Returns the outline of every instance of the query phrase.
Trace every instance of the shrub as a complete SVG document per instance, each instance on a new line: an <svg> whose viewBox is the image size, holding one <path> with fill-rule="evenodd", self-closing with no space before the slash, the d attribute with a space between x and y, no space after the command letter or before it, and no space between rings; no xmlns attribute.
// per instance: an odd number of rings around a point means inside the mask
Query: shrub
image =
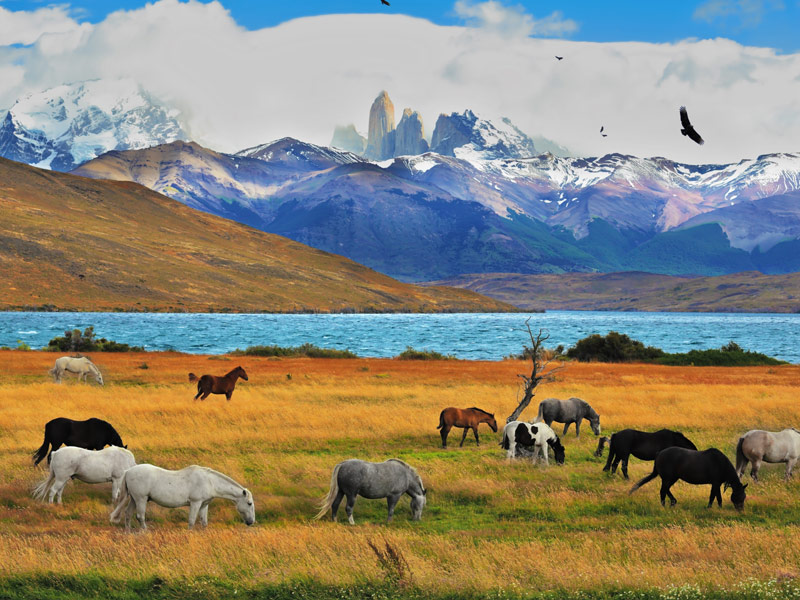
<svg viewBox="0 0 800 600"><path fill-rule="evenodd" d="M72 352L130 352L128 351L139 352L144 351L144 348L140 346L132 346L104 338L96 339L93 326L89 326L82 332L78 329L66 330L63 337L56 337L50 340L45 350L49 351Z"/></svg>
<svg viewBox="0 0 800 600"><path fill-rule="evenodd" d="M625 334L621 334L615 331L611 331L605 336L594 334L580 340L566 352L568 357L583 362L597 361L602 362L650 362L665 355L663 350L650 346L646 346L641 342L632 339Z"/></svg>
<svg viewBox="0 0 800 600"><path fill-rule="evenodd" d="M453 355L444 355L436 351L430 350L417 350L408 345L405 350L396 356L395 358L401 360L453 360L457 357Z"/></svg>
<svg viewBox="0 0 800 600"><path fill-rule="evenodd" d="M321 348L309 343L305 343L300 346L294 347L283 347L275 345L263 345L251 346L243 350L237 349L229 354L238 356L286 357L332 358L359 358L356 354L346 349L344 350Z"/></svg>
<svg viewBox="0 0 800 600"><path fill-rule="evenodd" d="M686 353L680 353L668 354L657 360L658 363L671 366L753 366L786 364L787 363L761 353L744 350L733 341L719 349L693 350Z"/></svg>

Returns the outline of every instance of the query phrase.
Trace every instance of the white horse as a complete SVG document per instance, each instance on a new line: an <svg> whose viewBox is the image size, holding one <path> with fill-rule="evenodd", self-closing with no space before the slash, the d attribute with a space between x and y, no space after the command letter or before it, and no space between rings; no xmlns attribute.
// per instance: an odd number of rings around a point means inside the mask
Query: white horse
<svg viewBox="0 0 800 600"><path fill-rule="evenodd" d="M244 522L249 526L255 522L255 509L251 492L226 475L209 468L195 465L177 471L167 470L148 464L141 464L127 470L123 478L120 493L120 500L111 514L111 523L117 523L121 521L123 511L126 511L126 530L130 531L134 510L142 529L146 529L145 514L148 500L152 500L162 506L172 508L189 506L189 528L191 529L199 516L202 525L206 527L208 520L208 506L214 498L223 498L233 501Z"/></svg>
<svg viewBox="0 0 800 600"><path fill-rule="evenodd" d="M553 449L557 464L564 464L565 450L557 435L549 426L543 423L530 423L519 421L512 421L504 427L501 445L507 452L507 459L516 458L519 447L532 448L531 460L536 463L538 455L543 454L545 464L549 465L548 446Z"/></svg>
<svg viewBox="0 0 800 600"><path fill-rule="evenodd" d="M754 482L758 482L758 473L762 462L772 463L787 462L784 480L788 481L792 474L793 467L800 457L800 431L791 428L776 432L770 432L762 430L751 430L741 436L738 442L736 452L736 473L741 477L748 463L752 463L751 475Z"/></svg>
<svg viewBox="0 0 800 600"><path fill-rule="evenodd" d="M63 374L66 372L76 373L79 379L85 382L88 375L92 375L98 384L104 385L103 377L98 367L85 357L76 358L64 356L57 359L54 366L48 373L53 376L55 383L61 383Z"/></svg>
<svg viewBox="0 0 800 600"><path fill-rule="evenodd" d="M49 492L49 503L53 503L55 496L61 505L63 491L68 481L73 478L88 483L112 482L112 503L117 500L122 479L126 470L136 464L133 454L126 449L114 446L110 446L101 450L89 450L73 446L68 446L52 452L49 468L49 476L33 490L33 497L42 501Z"/></svg>

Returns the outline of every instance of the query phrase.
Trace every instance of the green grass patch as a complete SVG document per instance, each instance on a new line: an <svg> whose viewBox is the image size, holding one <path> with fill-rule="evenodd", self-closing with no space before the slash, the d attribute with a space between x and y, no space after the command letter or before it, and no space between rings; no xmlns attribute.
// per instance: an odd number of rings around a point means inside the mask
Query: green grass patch
<svg viewBox="0 0 800 600"><path fill-rule="evenodd" d="M394 358L401 360L454 360L457 358L453 355L445 355L433 350L417 350L410 346L407 346L405 350L396 356Z"/></svg>
<svg viewBox="0 0 800 600"><path fill-rule="evenodd" d="M299 346L291 347L283 347L275 345L264 345L250 346L244 350L236 349L229 354L236 356L284 357L332 358L359 358L356 354L347 349L343 350L336 349L322 348L310 343L306 343Z"/></svg>

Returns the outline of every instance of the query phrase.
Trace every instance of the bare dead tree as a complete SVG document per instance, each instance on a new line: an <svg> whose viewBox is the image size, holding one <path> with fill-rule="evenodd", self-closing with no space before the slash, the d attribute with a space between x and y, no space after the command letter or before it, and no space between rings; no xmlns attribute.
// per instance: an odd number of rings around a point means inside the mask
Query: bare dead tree
<svg viewBox="0 0 800 600"><path fill-rule="evenodd" d="M524 322L531 341L531 347L524 346L523 356L529 355L532 365L530 375L522 374L517 375L522 379L524 387L523 397L517 407L507 419L506 423L517 420L522 412L532 401L536 388L540 383L552 381L555 373L563 369L563 365L554 367L548 369L555 357L545 358L544 353L545 349L544 344L550 337L549 332L540 328L538 334L534 335L530 326L530 317Z"/></svg>

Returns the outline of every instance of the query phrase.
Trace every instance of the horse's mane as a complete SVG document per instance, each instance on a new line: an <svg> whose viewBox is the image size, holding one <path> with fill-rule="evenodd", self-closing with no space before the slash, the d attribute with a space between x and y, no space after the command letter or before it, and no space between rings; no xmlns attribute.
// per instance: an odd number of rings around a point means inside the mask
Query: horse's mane
<svg viewBox="0 0 800 600"><path fill-rule="evenodd" d="M476 407L470 407L469 410L473 410L484 414L490 417L492 417L494 416L490 413L480 408Z"/></svg>
<svg viewBox="0 0 800 600"><path fill-rule="evenodd" d="M229 476L225 474L208 467L198 466L202 469L208 472L212 473L229 482L243 489L247 489L239 483Z"/></svg>
<svg viewBox="0 0 800 600"><path fill-rule="evenodd" d="M401 464L408 468L417 478L423 490L424 490L424 486L422 482L421 477L418 472L415 468L404 461L400 459L394 458L390 458L385 462L396 462Z"/></svg>
<svg viewBox="0 0 800 600"><path fill-rule="evenodd" d="M238 371L244 371L244 370L241 366L237 366L226 374L224 377L227 377Z"/></svg>

